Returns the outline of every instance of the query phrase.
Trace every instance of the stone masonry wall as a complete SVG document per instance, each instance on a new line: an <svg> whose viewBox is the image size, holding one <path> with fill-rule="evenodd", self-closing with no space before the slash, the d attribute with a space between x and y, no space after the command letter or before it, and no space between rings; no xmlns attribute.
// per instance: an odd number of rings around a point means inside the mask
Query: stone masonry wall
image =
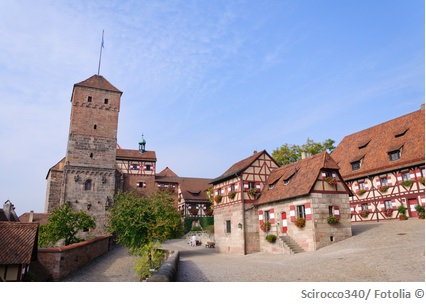
<svg viewBox="0 0 426 304"><path fill-rule="evenodd" d="M49 271L54 281L59 281L86 264L92 260L106 253L112 249L112 236L104 236L102 237L98 237L94 239L58 248L38 248L38 259L43 266Z"/></svg>

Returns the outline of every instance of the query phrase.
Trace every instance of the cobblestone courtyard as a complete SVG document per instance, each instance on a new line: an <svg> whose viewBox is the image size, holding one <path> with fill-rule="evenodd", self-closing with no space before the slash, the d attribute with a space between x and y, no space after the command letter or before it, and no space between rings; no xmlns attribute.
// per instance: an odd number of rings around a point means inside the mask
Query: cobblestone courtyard
<svg viewBox="0 0 426 304"><path fill-rule="evenodd" d="M180 251L179 276L179 282L297 282L301 281L312 282L425 282L425 221L413 218L406 221L389 221L361 223L354 223L352 227L353 234L351 238L313 252L307 252L293 255L257 253L243 256L215 253L213 249L202 246L194 247L187 245L185 239L170 240L162 244L164 248ZM118 247L63 280L69 282L136 282L132 267L134 258L128 256L124 248ZM267 269L274 267L273 273Z"/></svg>

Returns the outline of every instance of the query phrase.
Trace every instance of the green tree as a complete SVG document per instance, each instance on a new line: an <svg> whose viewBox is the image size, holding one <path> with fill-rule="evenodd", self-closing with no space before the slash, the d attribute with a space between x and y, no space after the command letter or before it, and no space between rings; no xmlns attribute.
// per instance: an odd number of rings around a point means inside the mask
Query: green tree
<svg viewBox="0 0 426 304"><path fill-rule="evenodd" d="M40 247L45 247L51 245L53 245L60 240L64 239L66 245L82 241L76 236L79 231L96 228L95 220L84 211L82 209L78 212L73 212L70 204L66 203L54 209L48 219L48 224L39 226L39 237L38 242Z"/></svg>
<svg viewBox="0 0 426 304"><path fill-rule="evenodd" d="M283 144L280 148L276 148L272 153L272 156L277 163L281 166L291 163L295 162L301 159L302 152L305 151L314 155L321 152L326 151L331 152L335 149L334 145L335 141L330 139L325 140L323 143L317 142L307 138L306 143L302 145L295 145Z"/></svg>
<svg viewBox="0 0 426 304"><path fill-rule="evenodd" d="M118 243L132 250L138 249L155 240L162 241L179 236L182 230L182 227L180 215L172 203L173 199L170 194L164 191L160 191L148 197L143 197L131 192L118 193L115 197L114 206L109 209L109 231L116 234Z"/></svg>

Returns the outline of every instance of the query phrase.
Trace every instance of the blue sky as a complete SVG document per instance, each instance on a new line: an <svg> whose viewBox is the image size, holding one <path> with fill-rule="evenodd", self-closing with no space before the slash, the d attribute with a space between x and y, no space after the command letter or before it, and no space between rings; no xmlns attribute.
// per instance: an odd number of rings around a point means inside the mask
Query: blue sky
<svg viewBox="0 0 426 304"><path fill-rule="evenodd" d="M213 178L219 176L233 164L264 148L270 153L284 143L303 144L308 137L321 142L329 138L339 143L345 136L419 109L424 100L425 71L424 26L424 1L347 0L283 1L54 1L1 0L0 5L0 136L1 140L0 175L0 203L8 199L14 202L18 215L31 210L43 213L46 188L46 175L49 169L65 156L71 106L70 101L73 85L97 73L102 30L106 32L100 74L123 92L119 121L118 142L123 148L137 149L142 132L147 142L147 149L157 151L157 173L168 166L179 176Z"/></svg>

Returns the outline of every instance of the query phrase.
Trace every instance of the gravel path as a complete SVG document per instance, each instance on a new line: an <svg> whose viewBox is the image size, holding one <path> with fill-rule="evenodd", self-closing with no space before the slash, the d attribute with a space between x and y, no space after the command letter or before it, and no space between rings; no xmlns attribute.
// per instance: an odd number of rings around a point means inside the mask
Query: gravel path
<svg viewBox="0 0 426 304"><path fill-rule="evenodd" d="M307 252L293 255L257 253L243 256L238 256L230 254L216 253L213 249L202 246L192 247L187 244L185 239L171 240L163 243L163 248L180 251L180 260L178 281L183 282L295 282L299 281L312 282L425 282L425 221L411 218L406 221L390 221L362 223L354 223L352 227L353 237L326 247L314 252ZM129 257L125 248L117 248L92 262L66 278L64 282L137 282L132 269L134 257Z"/></svg>

